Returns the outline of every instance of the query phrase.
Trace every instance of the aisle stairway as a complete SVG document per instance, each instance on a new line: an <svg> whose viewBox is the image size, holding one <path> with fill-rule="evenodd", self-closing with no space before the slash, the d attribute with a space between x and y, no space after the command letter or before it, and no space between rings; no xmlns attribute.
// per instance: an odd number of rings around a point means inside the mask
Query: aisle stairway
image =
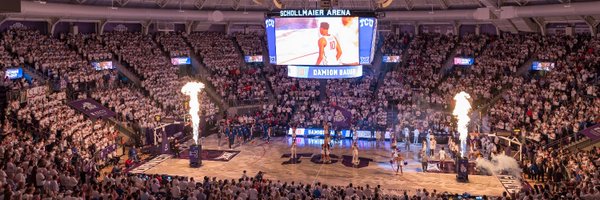
<svg viewBox="0 0 600 200"><path fill-rule="evenodd" d="M274 104L276 100L276 98L272 89L267 78L264 75L264 73L260 73L259 76L266 84L267 90L268 102ZM234 44L236 48L236 51L241 59L242 59L242 63L245 63L245 56L243 51L240 45L235 37L232 38ZM268 51L267 53L266 48L264 45L264 42L261 41L260 44L261 44L260 48L262 53L263 58L265 59L265 55L268 55ZM262 104L266 102L256 102L258 103L253 103L254 105L258 104ZM263 63L266 63L265 60L263 59Z"/></svg>
<svg viewBox="0 0 600 200"><path fill-rule="evenodd" d="M456 57L458 49L456 46L458 46L457 44L450 52L438 74L440 78L445 76L450 72L454 65L454 57Z"/></svg>
<svg viewBox="0 0 600 200"><path fill-rule="evenodd" d="M137 86L141 87L141 79L136 74L129 70L129 68L125 66L126 64L120 62L115 58L113 58L113 65L120 73L126 77L131 81Z"/></svg>
<svg viewBox="0 0 600 200"><path fill-rule="evenodd" d="M322 101L326 101L327 99L327 80L323 79L320 79L319 82L320 83L319 87L320 93L319 100Z"/></svg>
<svg viewBox="0 0 600 200"><path fill-rule="evenodd" d="M42 83L44 83L49 80L49 77L46 76L34 69L28 66L24 66L22 67L24 75L28 75L33 79L38 81Z"/></svg>
<svg viewBox="0 0 600 200"><path fill-rule="evenodd" d="M199 56L192 52L190 52L190 55L192 66L195 70L198 73L195 75L195 79L199 80L199 81L204 83L208 83L208 79L206 79L210 76L208 70L202 62ZM224 111L229 109L229 105L227 105L220 95L215 91L213 87L212 87L207 84L207 87L203 88L209 98L213 103L219 107L219 110Z"/></svg>

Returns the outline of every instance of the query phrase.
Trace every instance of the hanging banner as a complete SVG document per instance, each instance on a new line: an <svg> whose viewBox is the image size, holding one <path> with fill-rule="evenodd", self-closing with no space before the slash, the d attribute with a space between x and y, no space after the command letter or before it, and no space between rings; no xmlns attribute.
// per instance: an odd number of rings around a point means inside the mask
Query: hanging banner
<svg viewBox="0 0 600 200"><path fill-rule="evenodd" d="M68 103L70 106L83 113L94 120L100 118L100 119L104 119L116 116L116 113L115 113L109 109L101 105L101 104L90 98L86 99L82 99L73 101Z"/></svg>
<svg viewBox="0 0 600 200"><path fill-rule="evenodd" d="M351 123L352 115L348 110L339 106L335 105L336 106L331 106L335 109L334 113L333 122L333 126L337 128L349 128Z"/></svg>
<svg viewBox="0 0 600 200"><path fill-rule="evenodd" d="M595 140L600 139L600 124L597 124L581 131L582 134L588 137L593 140Z"/></svg>

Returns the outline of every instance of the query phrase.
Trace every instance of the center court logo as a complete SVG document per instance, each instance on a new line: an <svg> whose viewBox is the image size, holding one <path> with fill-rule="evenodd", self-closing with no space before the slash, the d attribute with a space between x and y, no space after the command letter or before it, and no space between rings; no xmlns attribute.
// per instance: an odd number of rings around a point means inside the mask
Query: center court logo
<svg viewBox="0 0 600 200"><path fill-rule="evenodd" d="M214 159L219 160L224 160L228 161L232 159L236 154L237 153L226 152L225 151L222 155Z"/></svg>

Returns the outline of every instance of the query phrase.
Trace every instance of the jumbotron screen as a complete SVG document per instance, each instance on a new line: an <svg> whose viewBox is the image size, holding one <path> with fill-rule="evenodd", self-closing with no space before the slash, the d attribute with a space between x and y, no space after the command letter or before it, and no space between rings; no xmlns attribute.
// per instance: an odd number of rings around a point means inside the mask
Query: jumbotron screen
<svg viewBox="0 0 600 200"><path fill-rule="evenodd" d="M350 66L370 64L372 60L376 29L377 22L375 17L370 16L366 17L355 15L348 10L282 10L275 16L268 16L265 22L266 31L268 42L270 63L280 65L326 66Z"/></svg>

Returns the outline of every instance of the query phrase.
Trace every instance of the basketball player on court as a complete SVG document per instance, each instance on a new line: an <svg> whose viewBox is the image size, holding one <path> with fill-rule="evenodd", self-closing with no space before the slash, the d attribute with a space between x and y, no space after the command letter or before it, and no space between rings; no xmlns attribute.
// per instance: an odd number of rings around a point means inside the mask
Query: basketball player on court
<svg viewBox="0 0 600 200"><path fill-rule="evenodd" d="M319 31L321 36L318 41L319 54L317 60L316 65L338 65L342 64L339 61L342 54L342 50L336 37L329 34L329 24L326 22L321 22Z"/></svg>

